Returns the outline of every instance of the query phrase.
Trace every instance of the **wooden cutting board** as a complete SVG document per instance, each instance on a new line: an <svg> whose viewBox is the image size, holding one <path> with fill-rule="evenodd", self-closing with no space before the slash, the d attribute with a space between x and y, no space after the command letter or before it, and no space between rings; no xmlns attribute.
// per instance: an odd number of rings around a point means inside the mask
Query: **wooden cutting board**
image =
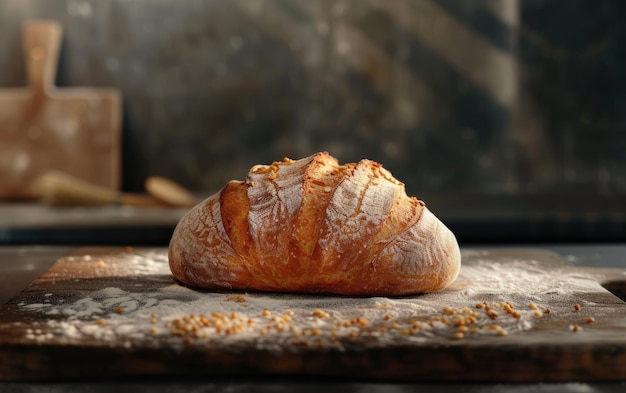
<svg viewBox="0 0 626 393"><path fill-rule="evenodd" d="M395 298L341 297L239 292L213 293L193 290L176 284L169 272L166 249L119 250L107 248L79 250L55 263L51 269L0 310L0 379L13 380L155 376L267 375L354 378L369 380L418 381L609 381L626 380L626 304L602 286L607 282L623 296L626 271L573 268L552 252L529 249L467 249L462 251L463 265L459 278L451 287L439 293Z"/></svg>
<svg viewBox="0 0 626 393"><path fill-rule="evenodd" d="M55 88L54 84L62 31L58 23L51 21L31 21L24 26L23 39L27 67L28 85L24 88L0 88L0 198L16 198L33 197L27 188L35 177L51 169L59 170L96 184L115 189L120 187L121 113L121 97L119 91L111 88Z"/></svg>

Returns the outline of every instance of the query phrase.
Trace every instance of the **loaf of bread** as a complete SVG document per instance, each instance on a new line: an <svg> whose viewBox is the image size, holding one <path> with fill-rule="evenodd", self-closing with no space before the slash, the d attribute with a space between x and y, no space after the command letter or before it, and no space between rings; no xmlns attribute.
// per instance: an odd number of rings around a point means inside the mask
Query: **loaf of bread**
<svg viewBox="0 0 626 393"><path fill-rule="evenodd" d="M252 167L245 181L230 181L225 187L190 210L178 223L169 245L169 262L172 273L179 281L189 286L212 290L228 289L369 296L380 295L402 295L434 291L445 288L455 280L460 268L460 251L454 234L427 209L422 201L406 195L404 184L398 181L378 163L368 160L341 165L327 153L319 153L296 161L285 159L268 166L260 165Z"/></svg>

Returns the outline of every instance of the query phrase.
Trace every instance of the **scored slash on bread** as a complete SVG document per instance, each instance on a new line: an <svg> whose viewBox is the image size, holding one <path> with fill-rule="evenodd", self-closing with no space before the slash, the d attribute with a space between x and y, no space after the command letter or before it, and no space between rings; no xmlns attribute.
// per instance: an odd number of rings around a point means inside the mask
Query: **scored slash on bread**
<svg viewBox="0 0 626 393"><path fill-rule="evenodd" d="M177 226L170 242L169 257L171 271L178 280L190 286L208 289L230 289L351 295L401 295L434 291L445 288L455 280L460 268L460 251L454 234L431 213L422 201L406 195L404 184L395 179L381 164L368 160L341 165L327 153L323 152L298 160L285 159L270 165L256 165L249 171L246 181L231 181L221 190L196 206L183 217Z"/></svg>

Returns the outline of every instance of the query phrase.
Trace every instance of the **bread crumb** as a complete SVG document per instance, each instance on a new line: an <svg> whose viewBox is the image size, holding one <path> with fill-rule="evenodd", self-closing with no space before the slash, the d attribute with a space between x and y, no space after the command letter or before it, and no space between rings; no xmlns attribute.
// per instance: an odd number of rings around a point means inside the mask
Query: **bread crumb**
<svg viewBox="0 0 626 393"><path fill-rule="evenodd" d="M576 325L570 325L569 328L572 332L578 332L582 330L582 326L581 328L580 326L575 324Z"/></svg>
<svg viewBox="0 0 626 393"><path fill-rule="evenodd" d="M246 298L244 296L240 295L228 295L226 298L227 301L230 301L238 303L242 303L246 302Z"/></svg>

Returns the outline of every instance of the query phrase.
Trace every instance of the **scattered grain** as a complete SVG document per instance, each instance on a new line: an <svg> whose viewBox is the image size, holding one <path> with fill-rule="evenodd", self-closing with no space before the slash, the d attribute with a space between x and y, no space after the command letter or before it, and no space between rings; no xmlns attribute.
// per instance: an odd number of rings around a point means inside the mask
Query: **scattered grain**
<svg viewBox="0 0 626 393"><path fill-rule="evenodd" d="M488 312L487 310L487 316L493 320L497 319L498 315L499 315L498 312L492 309L491 308Z"/></svg>
<svg viewBox="0 0 626 393"><path fill-rule="evenodd" d="M443 308L443 312L449 315L452 315L456 313L456 311L452 308L450 306L446 306L444 307Z"/></svg>
<svg viewBox="0 0 626 393"><path fill-rule="evenodd" d="M358 325L362 327L366 326L370 323L365 319L360 317L353 319L353 324Z"/></svg>
<svg viewBox="0 0 626 393"><path fill-rule="evenodd" d="M311 314L314 316L321 318L329 318L330 316L328 313L320 309L314 309Z"/></svg>
<svg viewBox="0 0 626 393"><path fill-rule="evenodd" d="M576 333L577 332L581 331L582 330L582 326L581 328L580 326L575 324L576 325L570 325L569 327L571 331Z"/></svg>

